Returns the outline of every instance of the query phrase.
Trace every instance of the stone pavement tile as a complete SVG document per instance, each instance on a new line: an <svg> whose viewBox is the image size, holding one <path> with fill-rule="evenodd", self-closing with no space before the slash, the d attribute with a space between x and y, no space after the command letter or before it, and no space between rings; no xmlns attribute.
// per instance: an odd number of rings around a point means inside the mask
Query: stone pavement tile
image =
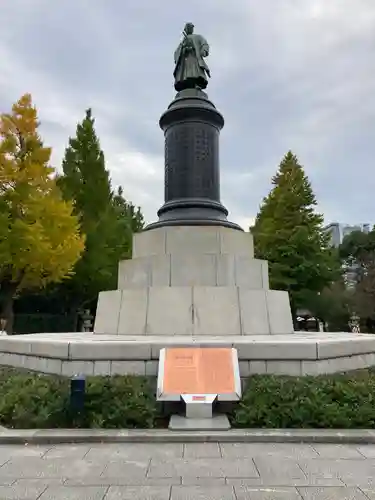
<svg viewBox="0 0 375 500"><path fill-rule="evenodd" d="M250 487L240 487L238 486L234 488L236 497L237 500L301 500L301 497L296 488L292 487L262 487L258 488Z"/></svg>
<svg viewBox="0 0 375 500"><path fill-rule="evenodd" d="M274 478L270 477L266 479L260 478L234 478L226 477L226 483L228 484L238 486L253 486L276 487L282 487L315 486L347 486L344 482L337 478L305 478L293 479L286 477L284 478L279 476Z"/></svg>
<svg viewBox="0 0 375 500"><path fill-rule="evenodd" d="M375 500L375 488L373 489L361 488L361 491L366 495L369 500Z"/></svg>
<svg viewBox="0 0 375 500"><path fill-rule="evenodd" d="M91 447L86 445L78 445L63 444L52 447L43 455L43 459L59 458L68 459L82 459L86 456L89 451Z"/></svg>
<svg viewBox="0 0 375 500"><path fill-rule="evenodd" d="M306 481L306 476L299 466L297 462L289 459L283 459L279 457L255 457L254 461L260 476L264 484L271 484L288 485L287 481L295 480ZM227 474L229 478L234 476ZM288 484L294 485L292 481Z"/></svg>
<svg viewBox="0 0 375 500"><path fill-rule="evenodd" d="M260 477L252 460L248 459L236 460L238 459L209 459L197 458L195 459L177 459L162 462L157 460L152 459L148 473L148 477L175 477L177 476L184 477Z"/></svg>
<svg viewBox="0 0 375 500"><path fill-rule="evenodd" d="M375 475L371 476L373 477L360 476L346 477L343 481L344 484L349 487L357 487L363 490L375 490Z"/></svg>
<svg viewBox="0 0 375 500"><path fill-rule="evenodd" d="M170 500L170 494L171 486L158 486L124 487L113 486L109 488L106 497L105 495L105 500Z"/></svg>
<svg viewBox="0 0 375 500"><path fill-rule="evenodd" d="M218 443L211 443L188 443L184 444L184 458L221 458L221 451Z"/></svg>
<svg viewBox="0 0 375 500"><path fill-rule="evenodd" d="M56 486L50 486L37 500L103 500L108 489L108 487L78 487Z"/></svg>
<svg viewBox="0 0 375 500"><path fill-rule="evenodd" d="M375 459L375 445L371 444L367 444L369 445L365 445L357 446L357 448L358 452L362 454L365 457L371 459Z"/></svg>
<svg viewBox="0 0 375 500"><path fill-rule="evenodd" d="M119 461L108 462L106 466L101 475L104 478L117 477L130 478L134 480L144 479L150 464L150 460L129 461L121 460L117 460Z"/></svg>
<svg viewBox="0 0 375 500"><path fill-rule="evenodd" d="M172 491L171 495L170 500L236 500L233 488L230 486L172 486Z"/></svg>
<svg viewBox="0 0 375 500"><path fill-rule="evenodd" d="M27 445L0 445L0 463L2 462L4 463L3 459L6 458L5 461L10 459L14 457L41 457L45 455L52 447L52 445L45 446Z"/></svg>
<svg viewBox="0 0 375 500"><path fill-rule="evenodd" d="M0 476L0 486L10 486L12 485L16 482L17 478L11 478L13 477L5 478L1 478Z"/></svg>
<svg viewBox="0 0 375 500"><path fill-rule="evenodd" d="M275 456L279 456L286 458L298 460L299 459L310 459L319 457L318 453L309 444L265 443L220 443L223 458L242 458L246 457L250 458L254 457Z"/></svg>
<svg viewBox="0 0 375 500"><path fill-rule="evenodd" d="M64 481L64 485L71 486L122 486L162 486L181 485L181 478L179 477L170 478L166 477L158 478L151 478L138 475L130 475L122 476L124 475L118 477L110 476L106 477L100 476L91 476L75 478L68 478Z"/></svg>
<svg viewBox="0 0 375 500"><path fill-rule="evenodd" d="M117 444L109 444L93 445L85 457L86 460L91 460L96 461L97 459L102 460L105 456L110 462L119 459L125 460L129 459L132 460L158 458L162 459L177 458L182 458L183 454L183 443L167 443L163 444L157 443L119 443Z"/></svg>
<svg viewBox="0 0 375 500"><path fill-rule="evenodd" d="M223 477L191 477L187 476L189 477L181 477L182 485L195 486L212 486L225 485L227 480Z"/></svg>
<svg viewBox="0 0 375 500"><path fill-rule="evenodd" d="M11 486L0 486L0 500L35 500L39 499L40 495L48 488L48 485L41 482L37 483L33 482L29 483L25 482L19 485L15 484Z"/></svg>
<svg viewBox="0 0 375 500"><path fill-rule="evenodd" d="M54 486L63 485L64 481L64 478L60 477L62 478L39 478L17 479L17 480L13 482L13 486L32 485L32 484L45 486L49 486L53 485Z"/></svg>
<svg viewBox="0 0 375 500"><path fill-rule="evenodd" d="M45 460L41 458L29 457L22 458L17 457L4 464L0 469L0 481L8 477L19 478L38 478L42 477L51 478L72 477L92 475L100 475L104 470L106 463L93 463L83 460L76 460L54 459Z"/></svg>
<svg viewBox="0 0 375 500"><path fill-rule="evenodd" d="M343 459L364 459L364 457L358 450L356 446L352 445L328 444L314 444L313 446L319 455L319 458L324 459L332 459L336 460Z"/></svg>
<svg viewBox="0 0 375 500"><path fill-rule="evenodd" d="M339 478L347 485L352 485L361 484L363 480L365 485L368 478L375 477L375 461L369 460L352 460L348 459L340 460L320 460L313 460L302 462L300 460L299 465L309 479L312 480L319 478Z"/></svg>
<svg viewBox="0 0 375 500"><path fill-rule="evenodd" d="M298 490L304 500L367 500L367 498L358 488L334 487L324 487L320 488L312 487L303 488L299 487Z"/></svg>

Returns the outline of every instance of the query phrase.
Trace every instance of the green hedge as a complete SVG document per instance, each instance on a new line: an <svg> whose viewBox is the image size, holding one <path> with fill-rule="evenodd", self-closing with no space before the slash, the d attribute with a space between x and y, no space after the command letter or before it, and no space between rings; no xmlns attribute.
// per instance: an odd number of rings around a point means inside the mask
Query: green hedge
<svg viewBox="0 0 375 500"><path fill-rule="evenodd" d="M42 375L0 366L0 425L12 428L66 428L70 427L97 428L149 428L165 426L168 420L162 416L162 405L156 402L153 385L148 378L131 376L101 377L88 377L85 410L78 418L71 415L69 411L69 379L63 377ZM369 370L339 375L314 377L254 376L249 379L241 401L235 406L230 416L233 427L278 428L375 428L375 373Z"/></svg>
<svg viewBox="0 0 375 500"><path fill-rule="evenodd" d="M81 416L73 416L69 410L70 388L70 380L62 377L38 374L7 368L0 370L0 425L11 428L67 428L71 427L94 428L150 428L160 425L160 405L155 402L155 395L149 380L145 377L118 376L110 377L88 377L86 387L85 410Z"/></svg>
<svg viewBox="0 0 375 500"><path fill-rule="evenodd" d="M253 376L249 380L241 401L231 416L233 427L277 428L373 428L375 424L375 375L373 371L363 371L336 375L313 377L259 376Z"/></svg>

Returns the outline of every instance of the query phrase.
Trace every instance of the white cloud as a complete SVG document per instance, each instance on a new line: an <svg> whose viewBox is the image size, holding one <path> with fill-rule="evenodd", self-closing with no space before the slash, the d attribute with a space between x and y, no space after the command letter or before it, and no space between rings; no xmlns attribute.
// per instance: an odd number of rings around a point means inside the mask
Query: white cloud
<svg viewBox="0 0 375 500"><path fill-rule="evenodd" d="M226 119L221 145L223 201L232 214L231 218L247 228L255 214L283 154L290 148L295 151L311 177L327 219L335 218L351 222L368 219L375 210L371 180L375 145L369 132L375 118L375 30L375 3L371 0L235 0L192 0L189 4L167 0L152 5L146 0L131 4L119 0L97 3L88 0L57 2L46 0L14 0L3 4L0 20L0 106L5 112L24 92L31 92L39 111L45 143L54 148L53 162L58 166L69 136L73 134L87 107L93 108L98 133L114 183L123 185L126 196L143 207L148 220L156 219L155 211L163 202L163 137L157 123L160 115L173 97L172 76L172 55L185 20L192 19L211 44L210 66L213 76L208 91ZM351 192L355 177L362 180L360 194ZM348 208L347 197L357 195L356 202Z"/></svg>
<svg viewBox="0 0 375 500"><path fill-rule="evenodd" d="M8 108L2 111L9 111L13 103L27 91L32 94L34 103L37 107L41 126L41 132L45 144L53 147L53 152L51 162L55 167L59 168L69 136L74 136L77 123L84 119L84 108L77 103L77 99L65 95L61 92L61 88L56 87L46 73L37 72L19 62L16 57L0 45L0 59L2 63L2 70L0 74L0 94L3 103L7 101ZM119 112L110 100L107 105L99 100L91 103L96 112L96 128L103 148L106 153L106 163L112 175L112 182L114 186L122 185L124 189L124 195L136 204L141 206L147 220L153 220L157 209L162 203L162 165L163 159L158 157L133 150L126 145L126 141L120 141L108 136L105 132L111 114ZM23 84L26 80L29 83L26 90ZM8 82L14 82L10 87Z"/></svg>
<svg viewBox="0 0 375 500"><path fill-rule="evenodd" d="M137 205L142 207L143 212L147 221L152 223L156 218L156 212L163 203L163 158L144 154L140 152L117 146L105 149L112 152L106 157L108 166L111 172L113 185L116 186L122 185L124 189L124 196ZM103 145L110 144L104 138Z"/></svg>

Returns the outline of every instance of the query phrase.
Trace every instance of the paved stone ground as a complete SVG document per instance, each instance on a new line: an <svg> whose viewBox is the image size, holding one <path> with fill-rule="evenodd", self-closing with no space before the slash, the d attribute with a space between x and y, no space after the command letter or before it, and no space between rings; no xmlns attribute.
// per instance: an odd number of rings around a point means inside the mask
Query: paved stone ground
<svg viewBox="0 0 375 500"><path fill-rule="evenodd" d="M199 500L375 500L375 445L356 446L352 445L265 444L229 443L145 444L124 443L114 444L42 446L0 445L0 500Z"/></svg>

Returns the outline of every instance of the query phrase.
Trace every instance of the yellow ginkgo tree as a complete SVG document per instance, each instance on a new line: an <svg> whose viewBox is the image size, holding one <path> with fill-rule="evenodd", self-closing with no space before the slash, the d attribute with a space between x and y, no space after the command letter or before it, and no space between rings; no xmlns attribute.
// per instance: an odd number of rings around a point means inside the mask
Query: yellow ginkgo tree
<svg viewBox="0 0 375 500"><path fill-rule="evenodd" d="M52 282L58 282L70 276L73 268L84 250L84 239L80 232L78 219L73 214L73 207L70 202L64 201L55 179L55 171L49 164L52 149L44 147L38 132L39 123L36 109L33 105L31 96L26 93L12 108L12 113L0 115L0 319L4 320L8 334L12 333L13 321L13 303L15 295L22 289L42 288Z"/></svg>

